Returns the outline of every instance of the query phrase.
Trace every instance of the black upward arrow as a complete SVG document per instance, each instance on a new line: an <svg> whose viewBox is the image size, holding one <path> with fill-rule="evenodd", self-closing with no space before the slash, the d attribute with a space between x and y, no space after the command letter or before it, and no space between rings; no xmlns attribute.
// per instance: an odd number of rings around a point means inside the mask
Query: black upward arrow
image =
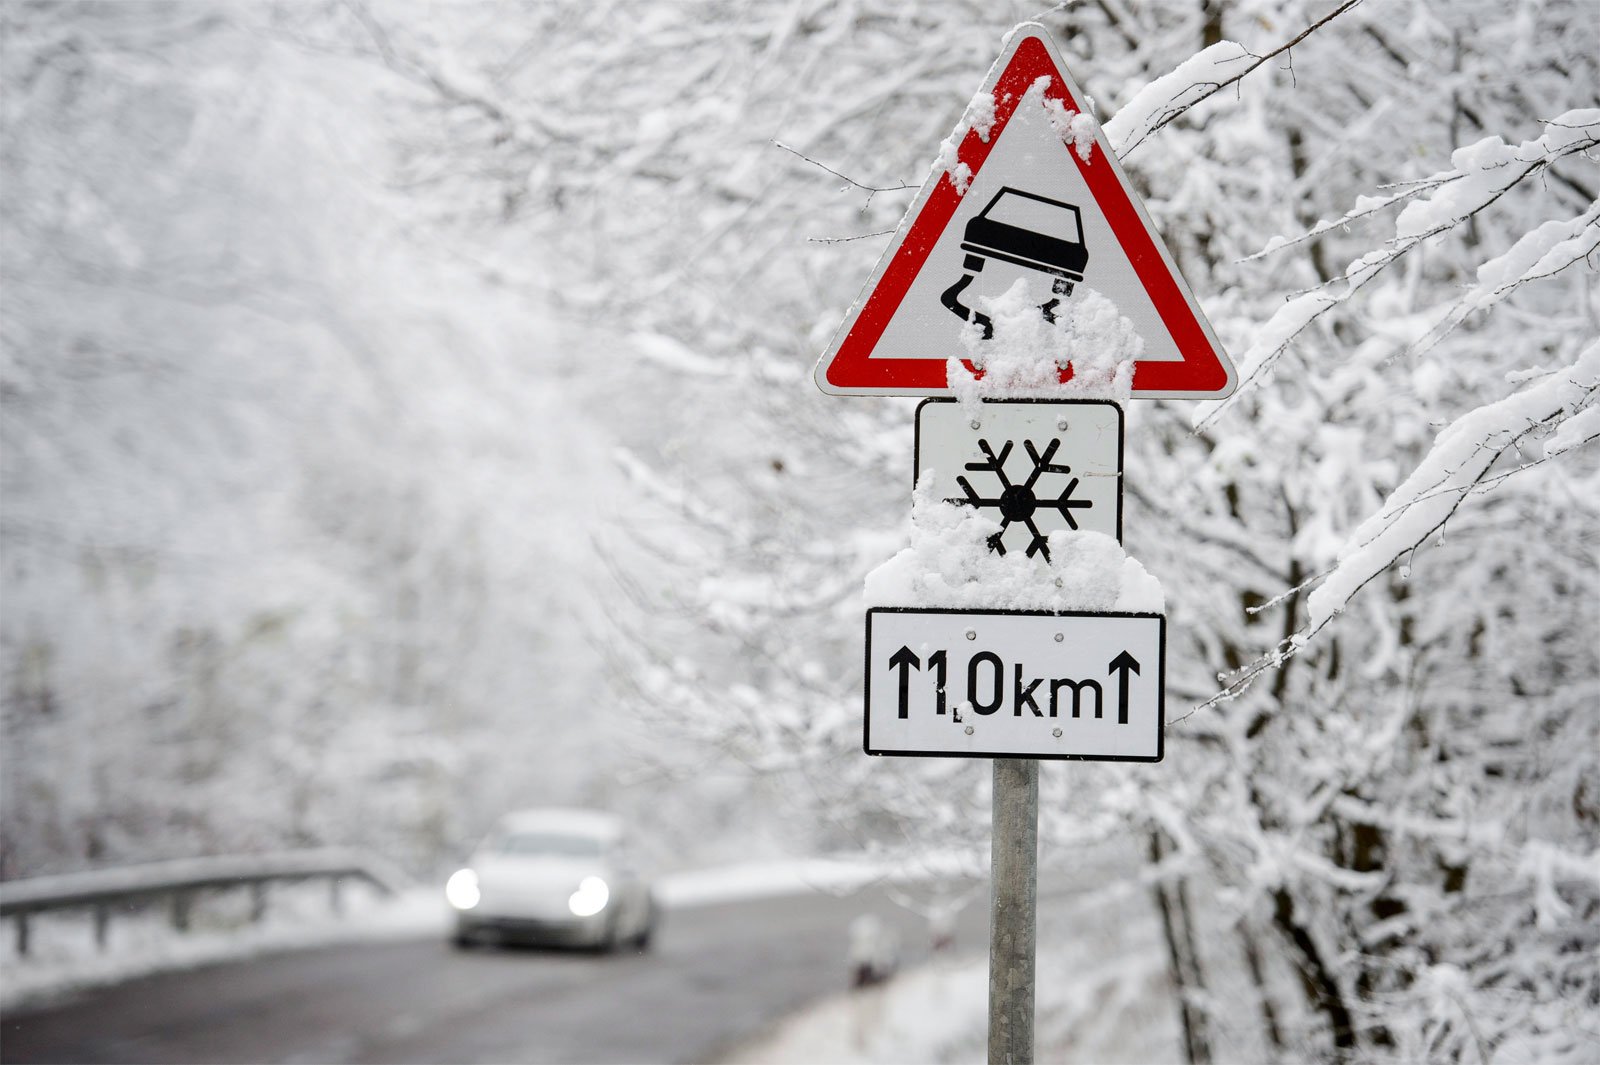
<svg viewBox="0 0 1600 1065"><path fill-rule="evenodd" d="M903 719L908 718L909 687L909 675L912 668L920 670L921 664L920 659L905 645L889 659L890 668L899 668L898 699L898 718Z"/></svg>
<svg viewBox="0 0 1600 1065"><path fill-rule="evenodd" d="M1128 723L1129 693L1129 673L1139 674L1141 665L1126 649L1109 663L1108 672L1118 674L1119 688L1118 724Z"/></svg>

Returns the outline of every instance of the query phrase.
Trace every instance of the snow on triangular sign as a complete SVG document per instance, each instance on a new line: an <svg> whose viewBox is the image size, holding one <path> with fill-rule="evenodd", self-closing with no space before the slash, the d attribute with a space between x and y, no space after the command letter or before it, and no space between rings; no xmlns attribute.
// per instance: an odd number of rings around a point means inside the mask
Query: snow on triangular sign
<svg viewBox="0 0 1600 1065"><path fill-rule="evenodd" d="M969 320L988 328L978 300L1002 294L1022 275L1046 297L1040 310L1048 316L1087 288L1108 298L1135 326L1146 346L1134 367L1133 393L1136 398L1222 398L1235 389L1235 371L1095 121L1072 119L1088 113L1083 97L1042 27L1027 23L1012 32L1003 51L907 213L896 235L816 370L816 381L825 393L845 395L947 395L946 359L968 355L959 335Z"/></svg>

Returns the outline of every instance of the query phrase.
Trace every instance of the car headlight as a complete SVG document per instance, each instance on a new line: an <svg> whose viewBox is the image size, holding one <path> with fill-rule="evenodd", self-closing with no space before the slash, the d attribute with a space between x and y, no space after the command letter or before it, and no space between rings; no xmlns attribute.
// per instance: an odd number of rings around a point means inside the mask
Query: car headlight
<svg viewBox="0 0 1600 1065"><path fill-rule="evenodd" d="M449 904L457 910L469 910L476 906L482 898L477 874L471 868L465 868L452 873L445 886L445 895Z"/></svg>
<svg viewBox="0 0 1600 1065"><path fill-rule="evenodd" d="M569 908L573 915L580 917L588 917L597 914L603 910L609 901L609 888L604 880L596 876L589 876L582 880L577 890L569 898Z"/></svg>

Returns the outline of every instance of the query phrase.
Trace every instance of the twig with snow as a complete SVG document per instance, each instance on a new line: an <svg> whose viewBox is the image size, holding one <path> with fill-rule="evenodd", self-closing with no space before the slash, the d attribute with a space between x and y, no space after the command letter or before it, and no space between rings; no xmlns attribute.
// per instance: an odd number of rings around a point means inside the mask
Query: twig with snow
<svg viewBox="0 0 1600 1065"><path fill-rule="evenodd" d="M1199 103L1225 88L1236 83L1274 57L1287 52L1320 28L1358 4L1362 0L1346 0L1329 14L1311 24L1284 44L1262 55L1255 55L1233 41L1221 41L1205 49L1167 75L1154 81L1121 108L1105 130L1121 159L1152 135ZM1243 69L1226 77L1206 78L1203 73L1246 59L1253 59Z"/></svg>
<svg viewBox="0 0 1600 1065"><path fill-rule="evenodd" d="M1412 473L1352 535L1338 561L1307 599L1308 620L1301 629L1249 664L1220 692L1195 708L1202 709L1237 696L1261 674L1293 656L1338 615L1361 589L1419 546L1448 522L1468 497L1497 482L1599 439L1600 341L1587 346L1568 370L1551 374L1531 387L1463 415L1439 434L1430 452ZM1554 429L1543 457L1491 477L1490 471L1498 460L1537 433Z"/></svg>
<svg viewBox="0 0 1600 1065"><path fill-rule="evenodd" d="M1231 397L1216 404L1197 421L1197 429L1207 428L1266 374L1297 336L1329 311L1345 303L1372 280L1424 242L1449 231L1480 214L1517 185L1552 166L1558 160L1600 146L1600 108L1573 110L1547 123L1541 137L1512 147L1495 136L1453 152L1454 175L1447 179L1443 174L1434 189L1438 194L1411 202L1395 221L1396 235L1381 248L1362 256L1327 284L1294 296L1258 332L1258 338L1239 361L1240 389ZM1344 288L1336 293L1325 290L1340 282Z"/></svg>

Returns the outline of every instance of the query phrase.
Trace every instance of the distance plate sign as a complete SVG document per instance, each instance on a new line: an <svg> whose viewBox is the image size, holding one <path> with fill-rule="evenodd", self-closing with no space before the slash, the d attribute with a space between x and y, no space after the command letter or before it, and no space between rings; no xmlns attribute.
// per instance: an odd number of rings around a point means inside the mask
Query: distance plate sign
<svg viewBox="0 0 1600 1065"><path fill-rule="evenodd" d="M913 483L928 483L936 498L977 508L1002 527L990 546L1001 554L1013 550L1050 559L1045 540L1056 530L1093 530L1121 540L1123 437L1123 411L1116 403L1102 400L985 400L976 412L952 400L929 399L917 407Z"/></svg>
<svg viewBox="0 0 1600 1065"><path fill-rule="evenodd" d="M1163 755L1165 616L1160 614L957 610L929 608L872 608L867 613L864 749L869 754L1098 760L1160 761Z"/></svg>

